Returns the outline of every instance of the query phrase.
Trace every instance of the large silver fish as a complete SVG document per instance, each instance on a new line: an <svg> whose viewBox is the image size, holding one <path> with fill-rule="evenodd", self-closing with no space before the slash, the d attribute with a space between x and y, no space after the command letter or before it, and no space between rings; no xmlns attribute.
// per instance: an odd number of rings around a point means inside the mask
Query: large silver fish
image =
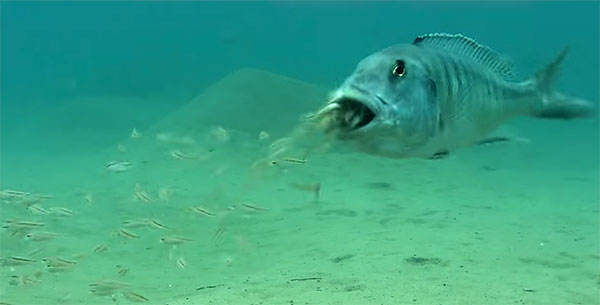
<svg viewBox="0 0 600 305"><path fill-rule="evenodd" d="M427 158L444 156L455 149L477 143L492 141L485 138L495 129L509 119L518 116L529 116L538 118L569 119L591 116L594 112L592 105L584 100L566 96L556 91L553 86L561 63L566 55L566 49L549 65L529 79L518 82L513 81L513 68L508 60L492 50L463 35L439 34L429 34L416 38L412 44L392 46L367 57L360 62L356 69L334 93L330 101L315 117L327 131L332 132L337 138L353 142L362 152L396 158L420 157Z"/></svg>

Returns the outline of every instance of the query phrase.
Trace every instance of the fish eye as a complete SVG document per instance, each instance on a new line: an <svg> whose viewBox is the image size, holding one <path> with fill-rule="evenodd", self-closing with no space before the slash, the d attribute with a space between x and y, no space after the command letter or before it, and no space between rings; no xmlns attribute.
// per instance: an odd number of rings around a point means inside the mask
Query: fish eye
<svg viewBox="0 0 600 305"><path fill-rule="evenodd" d="M404 76L405 72L405 62L402 60L396 60L395 66L394 67L392 71L392 74L397 77L401 77Z"/></svg>

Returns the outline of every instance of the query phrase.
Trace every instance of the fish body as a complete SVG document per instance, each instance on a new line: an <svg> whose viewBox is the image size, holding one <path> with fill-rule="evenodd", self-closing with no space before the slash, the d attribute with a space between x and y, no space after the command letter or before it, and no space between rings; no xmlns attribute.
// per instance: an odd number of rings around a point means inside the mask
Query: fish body
<svg viewBox="0 0 600 305"><path fill-rule="evenodd" d="M111 161L107 163L106 168L109 171L118 173L123 172L131 168L133 165L132 163L123 161Z"/></svg>
<svg viewBox="0 0 600 305"><path fill-rule="evenodd" d="M491 132L509 119L519 116L556 119L570 119L591 116L594 111L590 103L584 100L566 96L554 90L554 84L560 65L566 54L566 49L550 64L532 77L523 81L514 81L512 64L503 56L465 36L458 34L429 34L415 38L414 43L392 46L373 54L361 61L355 70L334 93L330 101L315 117L326 132L334 134L336 138L354 143L359 150L371 154L395 158L407 158L411 157L428 158L482 141Z"/></svg>

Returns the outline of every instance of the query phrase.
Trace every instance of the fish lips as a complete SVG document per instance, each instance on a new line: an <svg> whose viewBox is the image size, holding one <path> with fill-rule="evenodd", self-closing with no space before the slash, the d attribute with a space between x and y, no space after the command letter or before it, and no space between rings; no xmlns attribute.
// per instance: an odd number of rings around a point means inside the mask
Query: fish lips
<svg viewBox="0 0 600 305"><path fill-rule="evenodd" d="M333 116L338 129L348 132L366 128L376 117L376 113L365 103L355 97L342 96L330 101L328 105L321 110L317 115L321 117L326 116Z"/></svg>

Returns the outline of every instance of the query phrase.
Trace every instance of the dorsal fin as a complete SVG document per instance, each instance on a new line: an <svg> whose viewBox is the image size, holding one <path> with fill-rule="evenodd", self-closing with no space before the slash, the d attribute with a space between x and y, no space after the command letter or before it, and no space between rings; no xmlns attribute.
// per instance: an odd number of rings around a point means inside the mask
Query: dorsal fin
<svg viewBox="0 0 600 305"><path fill-rule="evenodd" d="M474 40L460 34L434 33L416 37L412 45L432 47L443 49L449 52L467 57L477 62L495 73L506 80L512 80L514 76L514 69L511 61L489 48L478 43Z"/></svg>

